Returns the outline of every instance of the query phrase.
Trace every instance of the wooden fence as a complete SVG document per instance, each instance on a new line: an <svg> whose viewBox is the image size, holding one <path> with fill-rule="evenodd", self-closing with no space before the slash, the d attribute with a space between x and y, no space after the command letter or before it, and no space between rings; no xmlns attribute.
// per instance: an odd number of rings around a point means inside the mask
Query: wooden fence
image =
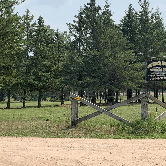
<svg viewBox="0 0 166 166"><path fill-rule="evenodd" d="M150 99L161 106L166 109L166 104L155 98L149 94L141 94L137 96L131 98L127 100L125 100L121 102L105 108L102 108L99 106L86 100L85 98L82 98L77 95L73 93L70 93L71 107L71 126L73 126L81 122L97 116L103 113L115 119L128 125L132 126L132 123L129 121L109 111L111 110L119 107L124 106L139 99L141 99L141 119L143 120L147 120L148 116L148 98ZM93 108L98 111L80 118L78 118L78 101L79 101ZM166 114L166 112L163 112L162 114L155 118L156 119L154 120L163 118Z"/></svg>

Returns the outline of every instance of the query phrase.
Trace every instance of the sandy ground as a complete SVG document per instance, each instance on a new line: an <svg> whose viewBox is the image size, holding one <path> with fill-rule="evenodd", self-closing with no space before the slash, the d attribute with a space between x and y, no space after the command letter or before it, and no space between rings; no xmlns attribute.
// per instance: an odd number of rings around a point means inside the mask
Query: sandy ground
<svg viewBox="0 0 166 166"><path fill-rule="evenodd" d="M18 138L4 137L0 137L0 166L80 166L87 166L91 165L96 166L117 166L155 166L153 165L166 166L166 140L158 140L152 139L142 140L108 139L71 139L66 138L62 139L52 138Z"/></svg>

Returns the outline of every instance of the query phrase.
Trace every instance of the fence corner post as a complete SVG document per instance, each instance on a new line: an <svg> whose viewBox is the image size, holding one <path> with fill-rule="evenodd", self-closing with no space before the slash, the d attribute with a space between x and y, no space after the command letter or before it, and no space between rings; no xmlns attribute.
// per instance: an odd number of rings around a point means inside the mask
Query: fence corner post
<svg viewBox="0 0 166 166"><path fill-rule="evenodd" d="M72 99L71 102L71 126L77 125L78 113L78 101L74 99Z"/></svg>
<svg viewBox="0 0 166 166"><path fill-rule="evenodd" d="M149 98L145 97L141 99L141 119L143 120L147 120L148 118L148 99Z"/></svg>

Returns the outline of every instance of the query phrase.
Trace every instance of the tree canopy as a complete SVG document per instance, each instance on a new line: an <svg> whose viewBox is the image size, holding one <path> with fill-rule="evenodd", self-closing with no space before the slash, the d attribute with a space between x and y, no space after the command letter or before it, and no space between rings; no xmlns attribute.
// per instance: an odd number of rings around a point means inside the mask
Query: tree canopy
<svg viewBox="0 0 166 166"><path fill-rule="evenodd" d="M146 61L153 57L158 58L165 54L166 46L166 36L164 24L159 9L154 12L149 9L149 1L145 0L138 2L141 8L140 11L136 11L131 3L119 25L116 25L112 17L112 12L110 9L110 5L107 0L104 7L97 5L95 0L90 0L90 2L81 7L72 23L67 23L69 29L69 33L51 29L49 25L45 25L43 17L41 15L35 22L29 10L27 10L23 16L14 13L14 6L24 2L15 0L0 1L0 63L0 88L8 93L8 109L10 106L10 94L12 90L18 87L24 92L23 99L25 103L27 91L38 91L38 107L41 106L42 95L46 92L60 89L63 94L63 90L66 86L69 90L80 91L86 91L95 94L96 91L110 91L115 92L123 91L127 89L138 89L143 87Z"/></svg>

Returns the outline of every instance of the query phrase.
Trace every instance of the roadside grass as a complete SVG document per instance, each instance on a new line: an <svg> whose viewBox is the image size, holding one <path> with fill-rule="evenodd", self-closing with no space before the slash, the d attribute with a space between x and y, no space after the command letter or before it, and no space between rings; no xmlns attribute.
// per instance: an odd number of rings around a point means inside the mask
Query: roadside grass
<svg viewBox="0 0 166 166"><path fill-rule="evenodd" d="M165 109L155 104L149 104L149 117L147 121L140 120L141 112L140 110L141 108L140 104L132 104L115 109L110 112L112 112L132 122L133 126L131 127L124 124L103 114L80 123L76 126L70 129L70 121L71 109L70 102L66 101L64 106L60 106L60 102L42 102L42 108L36 108L36 102L27 102L27 108L23 109L17 109L22 106L20 103L12 103L11 107L17 107L14 109L0 109L0 136L26 137L32 137L55 138L101 138L99 139L115 138L119 139L124 138L124 139L153 138L157 139L160 138L166 138L166 116L161 120L154 121L154 118L166 110ZM79 117L84 116L91 113L97 111L87 106L78 107ZM5 105L5 103L0 103L0 105Z"/></svg>

